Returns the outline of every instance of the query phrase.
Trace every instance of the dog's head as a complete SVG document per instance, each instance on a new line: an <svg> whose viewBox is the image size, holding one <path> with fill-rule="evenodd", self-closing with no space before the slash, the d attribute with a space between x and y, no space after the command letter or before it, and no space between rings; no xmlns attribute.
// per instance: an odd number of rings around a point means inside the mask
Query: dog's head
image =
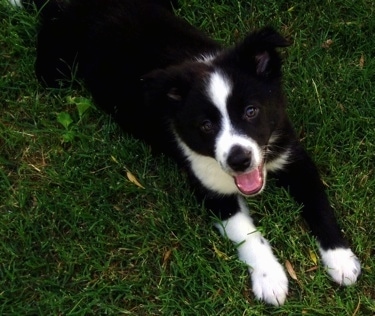
<svg viewBox="0 0 375 316"><path fill-rule="evenodd" d="M194 173L207 187L221 193L233 193L238 190L245 195L255 195L264 189L267 167L267 149L276 135L276 131L286 118L284 102L281 86L281 60L275 48L289 45L287 41L273 29L265 28L246 37L243 42L234 47L191 62L161 70L157 70L146 76L146 103L157 102L163 106L178 143L191 164Z"/></svg>

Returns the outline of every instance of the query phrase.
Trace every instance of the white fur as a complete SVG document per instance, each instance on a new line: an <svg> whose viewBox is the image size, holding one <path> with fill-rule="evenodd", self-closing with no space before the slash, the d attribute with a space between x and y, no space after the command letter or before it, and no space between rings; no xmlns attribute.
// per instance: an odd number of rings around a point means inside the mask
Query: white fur
<svg viewBox="0 0 375 316"><path fill-rule="evenodd" d="M229 174L233 173L231 169L227 164L228 155L232 147L239 146L252 153L252 165L250 166L248 171L258 167L262 162L263 158L262 152L257 143L246 135L242 135L236 131L235 127L231 123L227 109L227 100L232 91L232 85L230 81L223 73L217 72L213 72L210 77L207 92L213 104L217 107L221 114L222 121L221 122L221 130L216 140L215 153L215 157L223 169Z"/></svg>
<svg viewBox="0 0 375 316"><path fill-rule="evenodd" d="M283 268L274 255L268 241L259 233L254 225L252 220L248 213L248 210L243 199L239 197L241 211L237 213L228 219L216 225L222 235L226 236L237 245L239 259L248 265L252 281L252 288L255 296L259 299L274 305L282 305L285 301L288 291L288 280Z"/></svg>
<svg viewBox="0 0 375 316"><path fill-rule="evenodd" d="M332 278L335 282L341 285L351 285L355 283L361 271L360 263L359 260L352 251L348 248L337 248L329 250L323 250L320 246L319 248L322 260L327 269L327 271Z"/></svg>
<svg viewBox="0 0 375 316"><path fill-rule="evenodd" d="M226 76L222 73L216 71L211 74L208 85L207 92L214 105L217 106L221 113L226 114L227 100L232 91L232 84Z"/></svg>
<svg viewBox="0 0 375 316"><path fill-rule="evenodd" d="M277 158L271 161L267 162L266 167L267 171L274 172L283 169L285 165L289 163L290 161L290 156L291 152L289 148L284 148L284 152L280 154ZM280 136L277 132L273 132L269 140L269 144L266 149L267 154L272 154L272 152L269 148L277 141Z"/></svg>
<svg viewBox="0 0 375 316"><path fill-rule="evenodd" d="M188 160L190 161L191 167L195 175L205 187L220 194L231 194L238 193L238 190L235 184L233 177L224 171L215 159L211 157L201 155L193 151L181 140L179 140L178 143L180 147L183 151Z"/></svg>
<svg viewBox="0 0 375 316"><path fill-rule="evenodd" d="M285 152L280 155L275 159L269 162L267 162L266 167L267 170L271 172L275 172L275 171L283 169L285 165L289 163L290 152L291 151L287 149Z"/></svg>

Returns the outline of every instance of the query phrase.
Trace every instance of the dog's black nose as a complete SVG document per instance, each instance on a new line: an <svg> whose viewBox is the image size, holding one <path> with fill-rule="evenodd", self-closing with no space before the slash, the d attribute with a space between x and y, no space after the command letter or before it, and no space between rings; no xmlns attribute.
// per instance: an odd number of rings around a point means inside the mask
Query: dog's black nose
<svg viewBox="0 0 375 316"><path fill-rule="evenodd" d="M251 163L251 151L247 150L244 148L240 146L234 146L230 151L229 156L228 154L227 162L231 169L237 172L245 171L246 169L250 167Z"/></svg>

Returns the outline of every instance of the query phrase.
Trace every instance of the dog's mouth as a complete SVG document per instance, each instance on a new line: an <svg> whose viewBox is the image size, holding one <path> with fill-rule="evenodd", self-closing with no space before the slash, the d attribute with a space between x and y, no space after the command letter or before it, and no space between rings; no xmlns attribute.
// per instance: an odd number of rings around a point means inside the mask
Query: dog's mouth
<svg viewBox="0 0 375 316"><path fill-rule="evenodd" d="M234 176L234 180L236 185L238 189L242 194L250 196L258 193L263 189L264 179L263 171L263 167L261 164L259 167L249 172Z"/></svg>

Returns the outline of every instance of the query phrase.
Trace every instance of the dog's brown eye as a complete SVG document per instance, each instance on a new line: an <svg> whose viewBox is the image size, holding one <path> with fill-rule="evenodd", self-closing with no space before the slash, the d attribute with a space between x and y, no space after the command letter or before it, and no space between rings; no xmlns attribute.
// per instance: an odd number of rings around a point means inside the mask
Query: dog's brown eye
<svg viewBox="0 0 375 316"><path fill-rule="evenodd" d="M209 120L204 120L201 125L201 127L200 127L203 132L207 133L211 133L213 130L213 125L211 121Z"/></svg>
<svg viewBox="0 0 375 316"><path fill-rule="evenodd" d="M251 119L257 116L259 110L258 109L258 108L252 105L246 107L244 115L246 119Z"/></svg>

